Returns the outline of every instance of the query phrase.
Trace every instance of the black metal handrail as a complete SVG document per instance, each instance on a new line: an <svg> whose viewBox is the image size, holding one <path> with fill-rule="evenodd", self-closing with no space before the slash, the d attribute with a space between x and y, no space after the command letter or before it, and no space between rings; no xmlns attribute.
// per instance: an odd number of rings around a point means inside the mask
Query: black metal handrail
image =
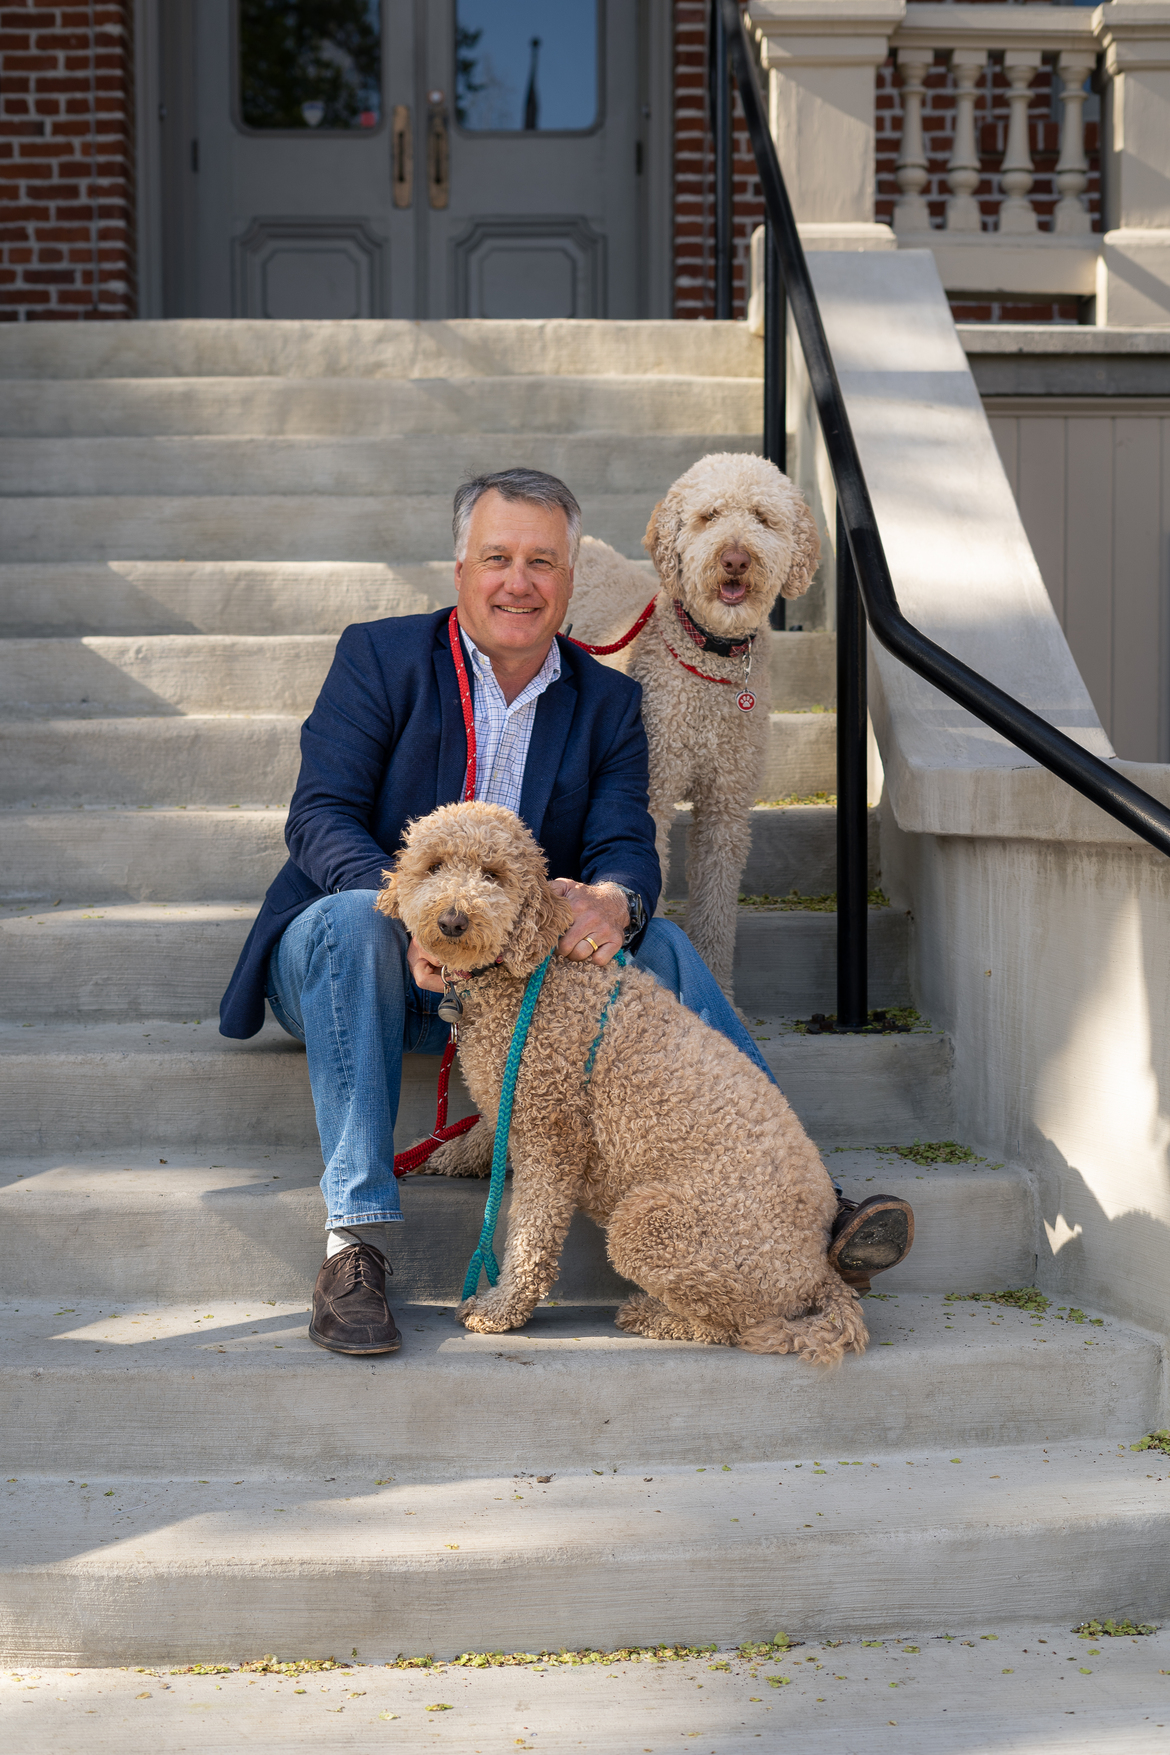
<svg viewBox="0 0 1170 1755"><path fill-rule="evenodd" d="M775 250L794 327L803 352L837 496L838 743L838 1029L860 1029L867 1021L867 886L865 624L900 661L1161 852L1170 856L1170 810L1111 766L945 650L909 622L900 609L770 129L743 16L737 0L712 0L713 37L722 37L740 95L766 208L770 248ZM765 394L768 373L784 369L783 336L765 337ZM772 388L769 409L782 402L782 391Z"/></svg>

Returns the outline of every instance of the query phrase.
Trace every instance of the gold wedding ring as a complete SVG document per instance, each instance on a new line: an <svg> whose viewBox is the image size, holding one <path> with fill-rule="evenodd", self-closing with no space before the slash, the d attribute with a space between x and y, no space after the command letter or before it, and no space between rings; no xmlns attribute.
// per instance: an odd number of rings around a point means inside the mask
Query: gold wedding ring
<svg viewBox="0 0 1170 1755"><path fill-rule="evenodd" d="M599 948L596 943L592 938L587 936L586 940L583 942L587 942L592 946L594 953L597 953Z"/></svg>

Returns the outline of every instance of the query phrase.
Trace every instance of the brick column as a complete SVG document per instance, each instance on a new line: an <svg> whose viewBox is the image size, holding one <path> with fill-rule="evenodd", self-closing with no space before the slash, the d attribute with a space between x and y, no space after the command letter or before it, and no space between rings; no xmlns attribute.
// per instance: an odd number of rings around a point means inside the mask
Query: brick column
<svg viewBox="0 0 1170 1755"><path fill-rule="evenodd" d="M0 321L126 319L136 314L132 0L83 0L72 5L42 5L33 0L0 0Z"/></svg>
<svg viewBox="0 0 1170 1755"><path fill-rule="evenodd" d="M703 0L674 0L675 52L674 91L674 317L714 318L714 155L707 114L706 5ZM733 109L733 316L744 318L749 294L751 233L763 221L763 205L742 108L736 93Z"/></svg>

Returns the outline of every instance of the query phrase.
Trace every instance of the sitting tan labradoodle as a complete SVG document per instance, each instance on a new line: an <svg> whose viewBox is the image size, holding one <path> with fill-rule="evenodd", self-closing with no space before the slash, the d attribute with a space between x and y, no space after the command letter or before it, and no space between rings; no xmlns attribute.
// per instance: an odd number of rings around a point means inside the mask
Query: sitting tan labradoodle
<svg viewBox="0 0 1170 1755"><path fill-rule="evenodd" d="M728 453L707 455L677 479L653 513L643 541L655 564L660 587L653 617L628 649L607 659L641 681L650 763L650 808L655 821L664 895L668 895L669 834L679 800L693 804L687 859L687 933L731 999L737 899L751 840L750 808L759 795L768 744L771 697L769 614L777 597L796 598L808 590L820 554L816 524L798 489L774 465L755 455ZM644 571L605 544L586 537L582 545L570 612L574 637L593 645L609 643L634 624L649 595Z"/></svg>
<svg viewBox="0 0 1170 1755"><path fill-rule="evenodd" d="M734 1345L759 1353L799 1352L816 1364L835 1365L848 1350L863 1353L868 1338L857 1296L829 1265L825 1253L838 1202L823 1163L782 1094L741 1053L632 963L603 966L553 956L537 1003L517 1083L509 1146L514 1179L506 1248L497 1286L464 1302L459 1314L469 1330L494 1333L521 1327L553 1285L571 1216L578 1206L606 1230L609 1257L618 1272L644 1289L618 1311L618 1326L644 1336ZM464 1077L484 1120L442 1150L445 1171L486 1173L504 1066L528 978L571 923L571 909L550 890L542 850L515 813L496 805L474 802L443 806L412 825L377 907L402 920L429 957L444 960L463 1005L458 1045Z"/></svg>

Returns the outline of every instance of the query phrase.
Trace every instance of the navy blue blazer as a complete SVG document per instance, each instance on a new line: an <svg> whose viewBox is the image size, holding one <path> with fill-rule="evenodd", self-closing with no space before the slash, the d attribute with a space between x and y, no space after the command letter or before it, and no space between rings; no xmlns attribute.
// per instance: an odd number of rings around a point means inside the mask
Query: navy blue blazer
<svg viewBox="0 0 1170 1755"><path fill-rule="evenodd" d="M290 858L269 889L220 1005L220 1033L241 1039L253 1036L263 1025L269 957L284 930L314 899L345 889L378 889L410 821L462 796L467 757L466 736L448 633L449 610L353 625L341 635L328 676L301 734L301 769L285 829ZM547 855L550 873L584 882L618 881L641 895L648 919L657 905L661 878L648 802L648 746L640 714L641 687L560 637L561 676L538 698L519 811Z"/></svg>

